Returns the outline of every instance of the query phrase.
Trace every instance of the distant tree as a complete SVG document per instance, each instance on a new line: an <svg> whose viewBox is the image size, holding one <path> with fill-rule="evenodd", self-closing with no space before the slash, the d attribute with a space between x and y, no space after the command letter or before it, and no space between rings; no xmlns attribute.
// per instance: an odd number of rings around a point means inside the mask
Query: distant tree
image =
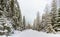
<svg viewBox="0 0 60 37"><path fill-rule="evenodd" d="M41 23L40 18L39 11L37 14L36 20L35 23L36 21L35 26L36 30L40 31L42 27L40 23Z"/></svg>
<svg viewBox="0 0 60 37"><path fill-rule="evenodd" d="M23 24L22 27L24 31L25 29L26 24L25 17L26 16L23 16Z"/></svg>
<svg viewBox="0 0 60 37"><path fill-rule="evenodd" d="M31 29L31 24L27 23L29 24L26 26L26 29Z"/></svg>
<svg viewBox="0 0 60 37"><path fill-rule="evenodd" d="M36 20L35 18L33 24L32 29L35 30L36 30Z"/></svg>

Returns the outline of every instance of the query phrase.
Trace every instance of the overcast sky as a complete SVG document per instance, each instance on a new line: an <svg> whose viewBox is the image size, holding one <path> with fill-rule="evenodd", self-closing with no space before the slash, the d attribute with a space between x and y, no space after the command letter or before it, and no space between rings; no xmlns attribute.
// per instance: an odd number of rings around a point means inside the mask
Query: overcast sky
<svg viewBox="0 0 60 37"><path fill-rule="evenodd" d="M26 17L26 21L30 23L32 23L35 17L36 17L36 13L39 11L41 16L42 13L44 13L44 9L46 5L46 4L50 4L51 2L51 0L18 0L22 14L22 15Z"/></svg>

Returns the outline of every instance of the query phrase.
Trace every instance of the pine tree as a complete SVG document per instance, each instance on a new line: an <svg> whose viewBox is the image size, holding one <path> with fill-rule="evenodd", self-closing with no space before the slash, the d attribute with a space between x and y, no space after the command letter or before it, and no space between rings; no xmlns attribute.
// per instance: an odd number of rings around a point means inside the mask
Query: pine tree
<svg viewBox="0 0 60 37"><path fill-rule="evenodd" d="M32 29L35 30L36 30L36 19L34 19L33 25Z"/></svg>
<svg viewBox="0 0 60 37"><path fill-rule="evenodd" d="M25 30L26 21L25 20L25 16L23 16L23 22L22 29Z"/></svg>
<svg viewBox="0 0 60 37"><path fill-rule="evenodd" d="M52 15L51 23L52 21L51 25L54 26L55 23L56 25L56 21L55 17L56 19L57 9L56 0L53 0L52 5L51 11Z"/></svg>
<svg viewBox="0 0 60 37"><path fill-rule="evenodd" d="M51 17L52 15L51 21L51 25L53 26L53 30L55 25L56 25L57 21L56 22L57 12L57 7L56 0L53 0L52 4L51 8L52 6L51 11Z"/></svg>
<svg viewBox="0 0 60 37"><path fill-rule="evenodd" d="M60 31L60 9L59 7L58 12L57 23L58 24L54 26L54 28L56 32Z"/></svg>
<svg viewBox="0 0 60 37"><path fill-rule="evenodd" d="M12 30L11 29L12 25L11 24L11 20L9 23L9 19L8 21L6 15L5 17L6 14L4 13L8 12L4 9L6 9L6 4L7 6L6 2L8 2L4 0L0 0L0 22L1 32L0 32L2 35L5 34L9 34ZM8 22L8 23L7 24L7 22Z"/></svg>
<svg viewBox="0 0 60 37"><path fill-rule="evenodd" d="M13 18L15 25L14 24L15 29L16 29L20 30L22 23L22 18L20 8L18 3L17 0L14 0L14 14Z"/></svg>
<svg viewBox="0 0 60 37"><path fill-rule="evenodd" d="M45 10L45 12L42 16L42 21L43 31L48 32L49 33L54 31L53 26L51 24L51 12L50 14L49 10L50 12L49 7L50 6L46 5Z"/></svg>
<svg viewBox="0 0 60 37"><path fill-rule="evenodd" d="M15 8L15 16L19 18L18 19L21 23L22 20L21 11L17 0L15 0L15 5L14 3L15 7L14 10Z"/></svg>
<svg viewBox="0 0 60 37"><path fill-rule="evenodd" d="M47 27L49 19L48 16L49 18L49 8L48 7L50 6L46 5L45 10L45 14L43 14L42 20L43 24L43 28L46 30L45 28Z"/></svg>
<svg viewBox="0 0 60 37"><path fill-rule="evenodd" d="M38 11L36 19L36 30L40 31L42 27L40 23L40 16Z"/></svg>
<svg viewBox="0 0 60 37"><path fill-rule="evenodd" d="M0 32L2 34L8 34L12 33L14 27L15 30L16 29L20 30L22 24L22 20L21 13L18 2L16 1L18 0L0 0L0 28L1 26L0 30L3 32Z"/></svg>

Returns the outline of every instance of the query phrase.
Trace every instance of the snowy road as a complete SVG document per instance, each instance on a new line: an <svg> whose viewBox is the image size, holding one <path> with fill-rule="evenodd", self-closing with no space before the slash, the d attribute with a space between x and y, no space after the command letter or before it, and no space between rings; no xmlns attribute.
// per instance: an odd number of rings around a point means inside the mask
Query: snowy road
<svg viewBox="0 0 60 37"><path fill-rule="evenodd" d="M22 32L18 31L15 31L15 34L14 34L8 37L60 37L60 34L48 34L44 32L40 32L31 30L26 30ZM7 37L5 36L0 36L1 37Z"/></svg>

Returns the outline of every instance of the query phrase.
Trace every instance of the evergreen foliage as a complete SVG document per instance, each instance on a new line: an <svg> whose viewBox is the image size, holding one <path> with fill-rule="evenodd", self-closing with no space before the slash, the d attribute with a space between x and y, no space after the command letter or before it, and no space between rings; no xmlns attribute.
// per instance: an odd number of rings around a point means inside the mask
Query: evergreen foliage
<svg viewBox="0 0 60 37"><path fill-rule="evenodd" d="M2 34L6 34L7 35L13 32L14 29L20 30L21 24L22 26L22 21L21 12L19 8L19 6L17 0L0 0L0 27L1 25L0 30L1 30L0 33Z"/></svg>

